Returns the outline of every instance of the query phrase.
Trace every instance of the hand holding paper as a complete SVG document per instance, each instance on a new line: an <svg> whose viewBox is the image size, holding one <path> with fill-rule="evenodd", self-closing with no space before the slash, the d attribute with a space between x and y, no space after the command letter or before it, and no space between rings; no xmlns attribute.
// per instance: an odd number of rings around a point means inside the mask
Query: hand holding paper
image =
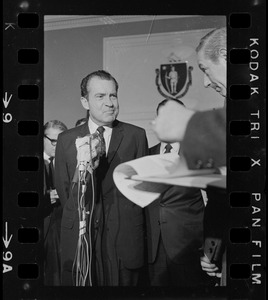
<svg viewBox="0 0 268 300"><path fill-rule="evenodd" d="M177 154L169 153L168 154L150 155L121 164L115 168L113 175L114 181L118 189L130 200L141 207L145 207L158 198L160 194L170 187L170 185L176 185L201 188L205 189L208 183L219 181L223 181L223 186L227 177L212 173L216 170L211 169L193 170L188 169L186 161Z"/></svg>

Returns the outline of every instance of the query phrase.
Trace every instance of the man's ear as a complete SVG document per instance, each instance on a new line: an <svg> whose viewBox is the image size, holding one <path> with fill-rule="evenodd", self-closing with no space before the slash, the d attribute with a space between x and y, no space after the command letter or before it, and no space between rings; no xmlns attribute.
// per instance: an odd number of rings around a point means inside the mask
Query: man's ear
<svg viewBox="0 0 268 300"><path fill-rule="evenodd" d="M227 50L225 48L221 48L219 51L219 56L225 59L226 61L227 59Z"/></svg>
<svg viewBox="0 0 268 300"><path fill-rule="evenodd" d="M89 104L87 99L83 97L81 97L80 100L82 104L83 107L87 110L89 110Z"/></svg>

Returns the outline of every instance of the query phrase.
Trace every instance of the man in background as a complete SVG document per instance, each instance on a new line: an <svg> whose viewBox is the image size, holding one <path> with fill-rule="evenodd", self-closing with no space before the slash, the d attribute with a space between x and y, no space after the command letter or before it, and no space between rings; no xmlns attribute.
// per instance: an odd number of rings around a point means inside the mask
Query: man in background
<svg viewBox="0 0 268 300"><path fill-rule="evenodd" d="M81 82L81 102L84 108L89 111L89 118L87 123L69 130L60 135L56 151L56 186L63 208L62 229L61 233L62 240L61 244L62 252L62 285L75 285L73 280L75 267L74 262L79 232L77 205L77 193L73 188L73 178L77 165L77 151L75 143L78 137L83 137L101 130L105 145L105 154L100 158L99 165L93 173L94 185L88 184L85 196L88 217L92 217L91 228L87 224L87 234L92 236L88 238L92 245L92 268L87 271L92 272L92 283L87 281L85 285L102 286L136 286L139 278L139 272L144 263L144 217L142 208L134 204L123 196L115 186L112 175L115 167L124 162L138 158L147 154L148 148L145 130L136 126L118 121L119 106L117 94L118 90L118 83L112 75L102 70L87 75ZM91 196L94 188L95 196Z"/></svg>
<svg viewBox="0 0 268 300"><path fill-rule="evenodd" d="M220 167L226 165L226 109L224 108L209 111L197 112L186 108L173 101L168 101L166 105L161 108L157 117L153 122L153 128L156 134L161 141L170 142L181 142L181 149L186 160L187 164L190 169L194 169L211 168L211 166ZM226 28L224 27L212 31L202 38L197 49L198 61L199 67L204 73L204 86L212 88L222 95L225 99L226 95L226 58L227 54L226 37Z"/></svg>
<svg viewBox="0 0 268 300"><path fill-rule="evenodd" d="M203 216L205 206L200 189L178 186L173 186L161 194L160 197L145 208L147 229L149 279L152 286L195 286L209 284L208 276L202 270L200 264L200 251L203 241ZM151 155L170 153L179 154L180 146L179 142L171 143L166 143L162 142L149 149ZM157 106L157 113L162 106L169 100L165 99ZM178 100L179 103L184 104Z"/></svg>
<svg viewBox="0 0 268 300"><path fill-rule="evenodd" d="M166 142L181 142L181 152L190 170L191 169L198 169L222 167L226 166L226 112L225 108L202 112L195 112L184 107L173 101L169 101L166 105L161 108L155 121L153 121L153 127L159 139ZM196 50L197 51L199 67L204 74L204 86L212 88L225 98L226 97L227 53L227 48L226 27L213 30L201 39L200 43ZM227 216L226 190L216 191L212 188L208 195L208 204L206 208L205 225L205 235L208 239L213 238L209 243L205 242L205 246L211 243L208 250L216 249L217 253L221 253L220 249L224 240L224 227ZM211 276L221 277L221 285L226 285L226 266L225 253L221 262L221 255L217 255L217 261L212 260L206 253L201 259L202 268Z"/></svg>
<svg viewBox="0 0 268 300"><path fill-rule="evenodd" d="M62 209L58 195L55 186L54 170L55 162L55 151L58 135L67 129L66 125L57 120L48 121L44 126L44 196L43 211L45 219L44 220L44 253L45 257L44 262L44 281L45 285L58 286L60 285L60 277L61 273L60 268L60 230L62 213Z"/></svg>

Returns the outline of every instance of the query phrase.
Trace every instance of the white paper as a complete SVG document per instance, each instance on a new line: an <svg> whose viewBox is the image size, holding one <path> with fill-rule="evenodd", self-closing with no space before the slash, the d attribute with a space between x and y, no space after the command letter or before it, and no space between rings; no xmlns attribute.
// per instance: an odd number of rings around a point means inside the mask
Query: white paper
<svg viewBox="0 0 268 300"><path fill-rule="evenodd" d="M207 185L213 182L222 181L226 180L226 176L216 174L212 174L215 170L211 169L195 170L189 170L184 160L180 158L177 154L169 153L168 154L150 155L121 164L116 167L113 174L114 181L117 187L123 195L136 204L142 207L145 207L158 198L160 194L170 187L170 185L176 185L201 188L205 189Z"/></svg>

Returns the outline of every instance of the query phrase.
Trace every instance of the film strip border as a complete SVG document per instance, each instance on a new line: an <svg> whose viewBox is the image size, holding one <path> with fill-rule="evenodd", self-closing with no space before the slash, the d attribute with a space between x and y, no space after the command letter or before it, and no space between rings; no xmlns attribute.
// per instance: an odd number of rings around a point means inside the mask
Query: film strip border
<svg viewBox="0 0 268 300"><path fill-rule="evenodd" d="M232 26L232 22L230 22L231 28L227 38L230 51L229 55L228 74L229 98L227 106L227 129L229 134L227 138L228 152L228 163L227 184L230 204L229 233L229 243L227 247L228 274L231 291L244 288L246 292L234 292L237 298L242 296L246 299L264 299L264 290L262 294L260 286L264 286L265 274L265 232L265 171L266 167L265 154L265 83L263 63L265 62L264 48L262 44L262 36L259 32L264 24L258 23L257 15L247 13L243 14L232 14L230 20L232 16L237 22L237 26Z"/></svg>
<svg viewBox="0 0 268 300"><path fill-rule="evenodd" d="M14 16L10 11L5 15L3 32L4 50L3 123L3 196L3 255L4 299L36 299L45 293L42 287L43 256L41 203L43 192L42 184L43 179L42 146L43 106L42 98L43 92L43 51L40 47L43 43L43 26L41 16L35 12L28 12L27 1L21 3L20 12ZM227 181L230 218L226 222L229 228L227 284L227 289L208 294L225 296L231 299L264 299L265 265L265 148L265 70L264 21L259 18L261 10L253 7L250 11L234 12L227 14L229 60L228 65L227 141L228 145L228 172ZM208 292L203 291L203 296Z"/></svg>

